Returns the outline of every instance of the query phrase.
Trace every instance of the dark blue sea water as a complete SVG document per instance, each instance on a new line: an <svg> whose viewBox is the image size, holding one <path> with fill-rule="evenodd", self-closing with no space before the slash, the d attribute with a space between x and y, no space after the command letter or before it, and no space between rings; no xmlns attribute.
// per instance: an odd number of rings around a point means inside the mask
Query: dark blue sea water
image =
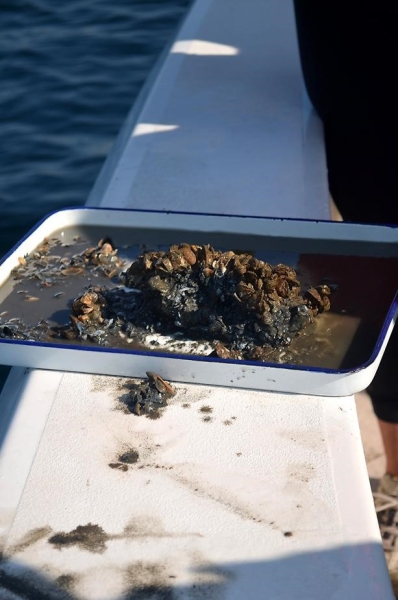
<svg viewBox="0 0 398 600"><path fill-rule="evenodd" d="M142 85L163 48L170 41L189 6L190 0L72 0L58 2L51 0L0 0L0 257L8 250L45 214L55 209L84 203L121 126Z"/></svg>
<svg viewBox="0 0 398 600"><path fill-rule="evenodd" d="M30 226L49 211L69 205L83 204L126 116L154 62L175 31L189 4L189 0L69 0L62 2L51 0L8 0L0 3L0 255L12 246Z"/></svg>

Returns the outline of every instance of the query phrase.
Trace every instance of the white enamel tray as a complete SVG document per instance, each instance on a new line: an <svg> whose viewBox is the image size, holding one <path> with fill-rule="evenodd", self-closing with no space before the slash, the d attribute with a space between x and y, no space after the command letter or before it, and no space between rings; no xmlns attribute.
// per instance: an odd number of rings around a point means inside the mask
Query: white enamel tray
<svg viewBox="0 0 398 600"><path fill-rule="evenodd" d="M0 314L9 286L10 273L19 263L18 259L32 252L45 238L58 236L62 239L69 231L78 232L92 229L100 238L110 234L116 243L124 243L167 246L176 243L210 244L217 248L249 250L274 257L280 263L286 257L291 262L303 255L338 257L343 263L346 257L360 257L362 268L366 269L366 261L389 260L391 269L389 297L383 300L384 312L379 329L366 359L348 368L265 363L219 359L214 357L163 353L159 351L122 350L108 347L0 339L0 363L7 365L136 377L145 377L146 371L154 371L170 381L197 383L251 389L332 396L350 395L367 387L374 376L392 331L398 308L398 301L395 293L398 261L398 229L394 227L329 222L168 212L86 208L61 210L48 216L33 229L4 259L0 266ZM339 314L338 319L347 318L347 326L359 320L349 315ZM350 351L349 342L346 351Z"/></svg>

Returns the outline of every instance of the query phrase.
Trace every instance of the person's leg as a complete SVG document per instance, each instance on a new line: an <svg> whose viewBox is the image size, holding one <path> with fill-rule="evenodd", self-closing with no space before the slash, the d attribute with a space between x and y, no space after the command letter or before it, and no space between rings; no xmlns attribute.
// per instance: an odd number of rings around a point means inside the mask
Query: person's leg
<svg viewBox="0 0 398 600"><path fill-rule="evenodd" d="M380 0L376 7L365 3L346 3L336 0L295 0L297 31L304 78L309 95L324 124L329 184L333 199L344 220L374 223L398 223L398 178L396 172L398 165L398 88L395 84L398 52L398 3L394 0ZM392 424L398 423L395 407L398 403L398 379L396 371L398 353L397 334L394 332L370 390L377 417ZM386 432L392 428L381 425L385 434L388 465L394 464L389 450L393 445L398 456L398 436ZM390 407L387 417L384 406Z"/></svg>
<svg viewBox="0 0 398 600"><path fill-rule="evenodd" d="M397 365L398 359L398 330L397 326L393 331L382 360L375 377L368 389L370 395L372 400L374 411L378 419L386 456L386 473L394 477L398 478L398 373ZM388 493L398 496L398 479L394 489L389 485Z"/></svg>
<svg viewBox="0 0 398 600"><path fill-rule="evenodd" d="M295 0L298 37L304 77L309 96L324 124L330 192L344 220L374 223L398 223L398 186L396 174L398 159L398 88L395 84L398 52L398 3L394 0L380 0L376 6L369 3L346 2L327 0Z"/></svg>
<svg viewBox="0 0 398 600"><path fill-rule="evenodd" d="M398 224L398 179L396 172L398 165L398 88L395 84L398 52L398 3L394 0L379 0L378 4L324 0L295 0L296 21L303 72L308 93L313 104L322 119L324 126L330 192L344 220L361 222ZM385 449L387 462L386 472L381 481L381 492L375 500L389 567L393 573L398 573L398 537L398 375L397 371L398 345L398 332L394 331L376 376L369 389L375 413L378 418Z"/></svg>
<svg viewBox="0 0 398 600"><path fill-rule="evenodd" d="M386 473L398 480L398 453L395 451L398 447L398 430L397 423L391 423L379 419L379 425L385 450L386 458Z"/></svg>

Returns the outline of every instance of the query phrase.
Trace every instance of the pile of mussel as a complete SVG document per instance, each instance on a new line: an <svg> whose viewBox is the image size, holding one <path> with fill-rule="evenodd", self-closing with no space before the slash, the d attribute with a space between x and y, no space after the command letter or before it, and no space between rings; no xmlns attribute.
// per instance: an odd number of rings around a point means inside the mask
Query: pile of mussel
<svg viewBox="0 0 398 600"><path fill-rule="evenodd" d="M120 277L124 288L91 287L73 302L70 318L72 323L64 331L64 335L106 343L107 332L117 329L124 335L134 335L138 328L154 333L168 335L178 333L195 340L210 340L213 344L213 355L223 358L264 360L276 349L288 346L321 312L330 310L330 288L326 285L313 286L303 292L294 269L283 264L272 266L248 253L222 252L206 246L182 244L171 246L168 251L143 252Z"/></svg>

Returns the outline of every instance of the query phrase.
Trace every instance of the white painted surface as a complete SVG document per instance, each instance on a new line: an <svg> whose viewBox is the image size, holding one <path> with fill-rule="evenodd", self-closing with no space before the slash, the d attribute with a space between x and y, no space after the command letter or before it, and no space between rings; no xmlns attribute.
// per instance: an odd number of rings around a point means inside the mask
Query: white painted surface
<svg viewBox="0 0 398 600"><path fill-rule="evenodd" d="M81 598L122 598L134 584L172 586L177 598L337 598L386 599L379 587L379 569L384 570L382 552L375 558L379 535L375 518L368 505L358 506L346 488L355 483L358 492L367 492L353 398L343 398L325 404L321 398L301 397L292 402L289 397L193 386L178 386L178 391L160 419L153 421L122 412L120 397L127 392L125 379L64 374L4 550L12 559L4 569L9 576L18 568L21 579L25 568L41 573L48 580L35 583L49 593L55 580L64 575L73 576L72 593ZM89 524L100 526L106 534L103 545L88 551L74 545L59 549L51 543L52 536ZM132 448L139 452L139 460L124 472L108 467L124 452ZM352 575L360 570L364 573L360 579ZM342 474L341 455L347 463Z"/></svg>
<svg viewBox="0 0 398 600"><path fill-rule="evenodd" d="M14 600L34 591L46 598L122 600L135 592L150 598L319 600L392 599L369 487L353 398L330 399L291 395L286 396L202 386L182 386L161 419L152 421L116 410L124 381L79 374L35 372L26 375L14 369L11 383L1 396L3 413L16 411L3 440L0 501L5 549L0 599ZM197 0L140 114L134 110L89 199L95 204L232 213L325 218L328 214L324 155L319 123L304 103L290 1ZM56 532L67 532L89 523L100 526L108 536L98 553L72 546L58 550L49 540ZM140 452L140 462L123 472L107 466L130 444ZM211 422L203 422L200 406L212 406ZM164 588L150 596L151 586ZM67 593L59 586L70 584Z"/></svg>
<svg viewBox="0 0 398 600"><path fill-rule="evenodd" d="M112 174L90 199L95 204L126 207L183 210L212 213L311 218L326 218L329 214L325 159L320 122L304 97L291 2L275 0L243 2L239 0L197 1L182 28L138 118L138 124L130 136L124 135L124 148Z"/></svg>
<svg viewBox="0 0 398 600"><path fill-rule="evenodd" d="M32 372L28 369L14 368L11 373L2 391L0 416L1 428L0 441L1 445L0 462L0 544L3 546L16 513L25 484L42 435L45 423L52 405L55 399L62 374L58 372L44 372L40 371Z"/></svg>

